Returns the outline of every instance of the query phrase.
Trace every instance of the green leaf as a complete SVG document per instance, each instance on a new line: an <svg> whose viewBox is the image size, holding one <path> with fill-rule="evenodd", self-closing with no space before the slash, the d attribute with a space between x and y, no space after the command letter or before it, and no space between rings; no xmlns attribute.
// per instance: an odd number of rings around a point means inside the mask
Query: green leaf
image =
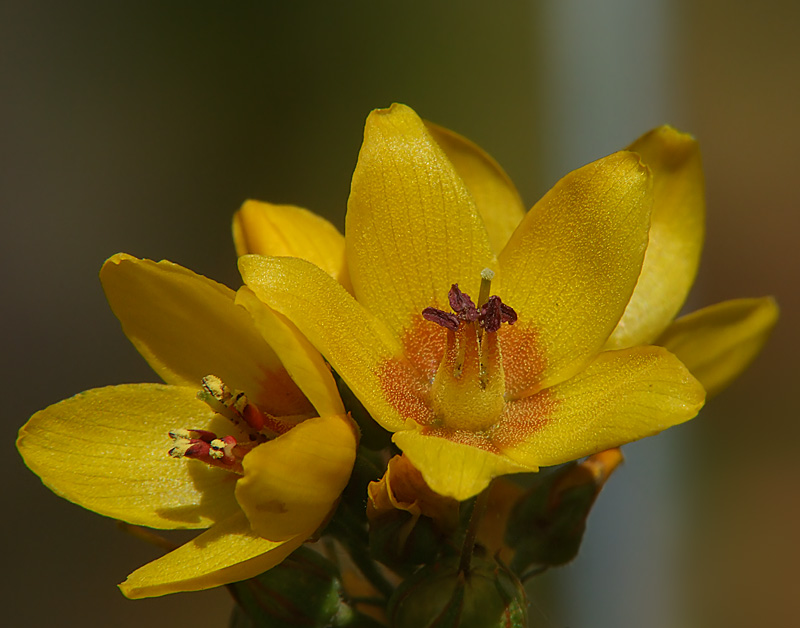
<svg viewBox="0 0 800 628"><path fill-rule="evenodd" d="M505 535L505 541L515 552L510 567L516 574L522 574L532 566L546 567L564 564L574 559L580 547L586 527L586 520L602 485L578 463L569 463L549 473L543 473L517 503L511 513Z"/></svg>
<svg viewBox="0 0 800 628"><path fill-rule="evenodd" d="M296 551L281 564L255 578L228 585L240 607L234 610L230 624L232 628L288 628L293 627L322 628L354 627L357 613L347 602L339 575L335 565L313 550L303 546Z"/></svg>

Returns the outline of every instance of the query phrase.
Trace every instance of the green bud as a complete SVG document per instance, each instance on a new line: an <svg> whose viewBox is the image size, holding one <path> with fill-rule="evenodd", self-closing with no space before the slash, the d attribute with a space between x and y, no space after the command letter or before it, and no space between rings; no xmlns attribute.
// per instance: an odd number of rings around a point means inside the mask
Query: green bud
<svg viewBox="0 0 800 628"><path fill-rule="evenodd" d="M390 626L396 628L523 628L527 625L526 598L521 583L505 566L490 558L473 556L469 570L465 572L459 570L458 557L423 567L399 586L389 602L388 611Z"/></svg>
<svg viewBox="0 0 800 628"><path fill-rule="evenodd" d="M411 513L403 510L394 510L372 520L369 527L369 542L370 552L373 558L402 573L412 567L428 561L440 551L444 537L430 518L423 516L414 517Z"/></svg>
<svg viewBox="0 0 800 628"><path fill-rule="evenodd" d="M521 574L532 566L555 566L564 564L574 559L580 547L586 527L586 520L598 494L609 477L622 461L622 457L618 450L610 450L595 455L580 463L570 463L538 477L535 484L520 498L510 515L505 535L505 543L515 551L510 567L516 573Z"/></svg>
<svg viewBox="0 0 800 628"><path fill-rule="evenodd" d="M357 613L345 600L342 584L335 565L316 552L303 545L279 565L255 578L231 584L229 588L240 606L234 614L231 625L278 628L321 626L332 627L356 626Z"/></svg>

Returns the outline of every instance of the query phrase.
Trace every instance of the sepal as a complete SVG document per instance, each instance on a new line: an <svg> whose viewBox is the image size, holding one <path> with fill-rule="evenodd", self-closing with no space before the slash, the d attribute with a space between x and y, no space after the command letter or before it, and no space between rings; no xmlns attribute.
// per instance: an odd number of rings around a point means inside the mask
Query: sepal
<svg viewBox="0 0 800 628"><path fill-rule="evenodd" d="M370 547L373 557L387 565L402 571L412 565L418 565L428 561L439 552L448 534L453 532L458 525L459 501L435 493L425 482L420 472L403 456L395 456L389 461L385 475L378 481L370 483L368 490L367 516L370 524Z"/></svg>
<svg viewBox="0 0 800 628"><path fill-rule="evenodd" d="M238 604L232 615L230 626L237 628L292 628L296 627L357 628L366 628L378 625L355 610L347 600L339 572L335 565L317 552L307 547L301 547L277 567L254 578L229 585L230 590Z"/></svg>
<svg viewBox="0 0 800 628"><path fill-rule="evenodd" d="M527 624L527 602L524 590L519 580L507 567L491 558L474 555L468 571L460 571L458 557L423 567L400 585L389 602L388 611L390 627L397 628L524 628Z"/></svg>
<svg viewBox="0 0 800 628"><path fill-rule="evenodd" d="M505 536L506 543L515 553L510 565L515 573L522 574L532 567L546 567L562 565L574 559L578 552L586 526L586 521L593 504L604 484L623 459L619 449L612 449L591 456L581 463L569 463L551 472L537 476L536 481L517 503L511 513Z"/></svg>

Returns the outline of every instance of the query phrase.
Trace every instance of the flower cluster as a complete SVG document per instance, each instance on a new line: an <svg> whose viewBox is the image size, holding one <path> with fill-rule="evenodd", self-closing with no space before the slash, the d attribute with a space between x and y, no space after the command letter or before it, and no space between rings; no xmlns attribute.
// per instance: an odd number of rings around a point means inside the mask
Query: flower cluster
<svg viewBox="0 0 800 628"><path fill-rule="evenodd" d="M696 140L667 126L655 129L626 148L565 175L528 213L505 173L486 153L465 138L419 118L408 106L396 105L369 115L348 201L345 238L325 219L298 207L248 201L234 217L233 233L243 285L237 292L174 264L117 255L105 262L100 277L109 302L127 336L166 384L130 384L91 390L37 412L21 430L18 447L28 466L56 493L98 513L139 526L208 529L194 540L133 572L120 588L130 598L209 588L252 578L276 566L307 541L329 533L349 552L355 570L388 599L404 572L403 561L424 565L392 598L390 617L421 617L402 605L427 578L456 577L469 567L475 545L540 557L547 555L519 537L510 548L514 518L535 503L557 520L551 496L572 495L585 514L619 458L602 453L533 492L494 479L592 456L692 419L709 397L728 385L758 353L778 315L770 298L730 300L676 319L695 277L704 235L704 182ZM368 513L373 554L395 571L369 564L337 529L367 527ZM484 555L471 568L491 582L517 581L505 566ZM514 584L494 602L518 618L524 611ZM495 524L478 521L487 498L504 514ZM459 504L474 504L473 518L458 517ZM464 544L459 559L439 549ZM370 462L372 475L358 471L357 459ZM433 601L441 618L455 607ZM378 431L377 446L359 434ZM359 405L342 403L340 389ZM369 513L357 507L369 496ZM431 523L426 537L419 521Z"/></svg>

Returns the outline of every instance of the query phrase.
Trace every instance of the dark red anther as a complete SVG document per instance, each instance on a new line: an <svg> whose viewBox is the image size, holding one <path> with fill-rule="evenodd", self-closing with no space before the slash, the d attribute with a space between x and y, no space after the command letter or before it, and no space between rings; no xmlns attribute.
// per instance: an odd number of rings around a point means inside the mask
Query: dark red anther
<svg viewBox="0 0 800 628"><path fill-rule="evenodd" d="M514 324L517 320L517 313L509 306L501 302L501 298L495 295L490 296L487 301L480 309L476 308L470 297L459 289L458 284L453 284L449 293L449 302L451 307L457 314L452 314L429 306L423 310L422 314L425 319L436 323L445 328L455 331L459 328L461 322L478 322L485 331L496 332L500 327L502 323Z"/></svg>
<svg viewBox="0 0 800 628"><path fill-rule="evenodd" d="M517 320L518 316L514 309L507 305L501 302L500 305L501 314L501 318L502 322L506 322L510 324L514 324Z"/></svg>
<svg viewBox="0 0 800 628"><path fill-rule="evenodd" d="M422 315L426 320L436 323L445 328L455 331L458 329L460 323L459 318L455 315L432 307L428 307L423 310Z"/></svg>
<svg viewBox="0 0 800 628"><path fill-rule="evenodd" d="M450 304L453 311L457 313L460 319L470 322L473 322L479 318L479 313L470 297L459 289L458 284L453 284L448 295Z"/></svg>
<svg viewBox="0 0 800 628"><path fill-rule="evenodd" d="M489 332L496 332L504 321L512 325L517 319L517 314L512 308L502 303L501 298L493 294L481 308L481 324L484 329Z"/></svg>
<svg viewBox="0 0 800 628"><path fill-rule="evenodd" d="M502 317L499 297L493 295L489 297L488 302L481 307L481 326L488 332L495 332L500 328L502 321Z"/></svg>

